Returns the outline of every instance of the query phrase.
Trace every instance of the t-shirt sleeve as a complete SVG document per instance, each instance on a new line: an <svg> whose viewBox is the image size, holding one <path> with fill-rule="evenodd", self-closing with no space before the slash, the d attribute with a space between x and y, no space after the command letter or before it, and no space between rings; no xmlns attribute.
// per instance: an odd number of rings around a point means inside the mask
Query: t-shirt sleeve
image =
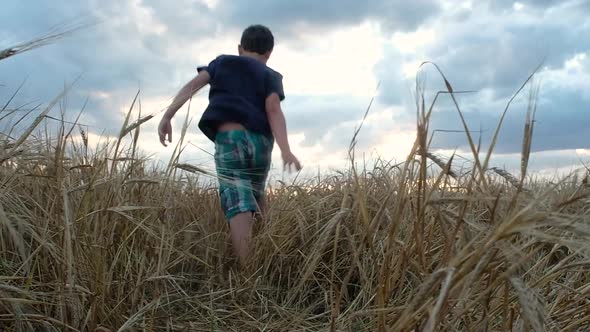
<svg viewBox="0 0 590 332"><path fill-rule="evenodd" d="M266 98L273 93L277 93L281 102L286 98L285 97L282 80L282 75L276 72L268 71L266 75Z"/></svg>
<svg viewBox="0 0 590 332"><path fill-rule="evenodd" d="M208 72L212 80L215 75L217 65L219 61L219 57L218 57L213 60L207 65L205 66L201 66L197 67L197 72L199 73L204 70Z"/></svg>

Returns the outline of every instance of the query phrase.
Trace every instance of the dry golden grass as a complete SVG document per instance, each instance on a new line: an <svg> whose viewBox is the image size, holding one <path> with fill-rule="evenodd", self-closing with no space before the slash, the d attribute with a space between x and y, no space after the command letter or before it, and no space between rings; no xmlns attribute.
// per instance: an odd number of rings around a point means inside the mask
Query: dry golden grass
<svg viewBox="0 0 590 332"><path fill-rule="evenodd" d="M54 137L35 133L58 98L18 135L11 131L0 136L0 324L4 331L56 330L61 331L445 331L578 331L590 329L590 189L585 181L572 176L556 184L527 180L526 174L534 110L527 117L523 150L523 173L518 177L488 165L493 146L483 164L478 158L479 147L468 133L475 164L470 171L459 173L451 169L452 159L446 162L429 151L429 119L432 108L418 98L417 140L406 162L395 166L380 160L369 170L348 169L332 176L272 187L269 191L270 209L266 220L257 223L249 269L237 272L230 251L226 224L219 210L216 189L199 185L197 179L206 175L199 167L177 163L180 144L166 170L152 167L136 148L141 124L152 118L143 117L129 126L130 116L126 118L119 138L98 148L88 146L87 133L63 122ZM445 80L448 94L454 99L451 85ZM354 159L354 138L349 155Z"/></svg>

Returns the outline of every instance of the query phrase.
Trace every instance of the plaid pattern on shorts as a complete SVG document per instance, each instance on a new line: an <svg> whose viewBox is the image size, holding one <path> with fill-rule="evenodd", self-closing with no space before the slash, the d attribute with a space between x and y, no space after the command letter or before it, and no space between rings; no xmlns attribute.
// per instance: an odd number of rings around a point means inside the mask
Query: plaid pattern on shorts
<svg viewBox="0 0 590 332"><path fill-rule="evenodd" d="M241 212L256 212L258 208L258 203L264 198L265 186L270 166L274 141L266 136L246 130L236 130L216 133L215 142L215 157L216 168L219 184L219 194L221 206L225 216L228 220Z"/></svg>

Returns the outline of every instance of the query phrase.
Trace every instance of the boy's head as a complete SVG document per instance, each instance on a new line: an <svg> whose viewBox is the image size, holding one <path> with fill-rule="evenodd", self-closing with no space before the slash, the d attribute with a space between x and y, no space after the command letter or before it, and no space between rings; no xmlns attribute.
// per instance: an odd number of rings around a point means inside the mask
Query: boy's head
<svg viewBox="0 0 590 332"><path fill-rule="evenodd" d="M244 30L241 39L239 47L238 45L239 54L249 53L261 56L267 60L270 56L274 47L274 37L270 29L262 25L251 25Z"/></svg>

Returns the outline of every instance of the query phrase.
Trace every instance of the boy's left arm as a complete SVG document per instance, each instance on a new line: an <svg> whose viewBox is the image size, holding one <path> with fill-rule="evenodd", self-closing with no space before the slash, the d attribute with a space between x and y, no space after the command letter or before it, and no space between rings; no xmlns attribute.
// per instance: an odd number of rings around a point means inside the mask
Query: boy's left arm
<svg viewBox="0 0 590 332"><path fill-rule="evenodd" d="M158 128L159 139L162 145L167 146L165 142L166 140L166 136L168 136L168 142L172 142L172 133L171 120L179 109L197 92L210 82L210 75L206 70L202 70L197 76L190 81L179 91L163 116L159 125Z"/></svg>

